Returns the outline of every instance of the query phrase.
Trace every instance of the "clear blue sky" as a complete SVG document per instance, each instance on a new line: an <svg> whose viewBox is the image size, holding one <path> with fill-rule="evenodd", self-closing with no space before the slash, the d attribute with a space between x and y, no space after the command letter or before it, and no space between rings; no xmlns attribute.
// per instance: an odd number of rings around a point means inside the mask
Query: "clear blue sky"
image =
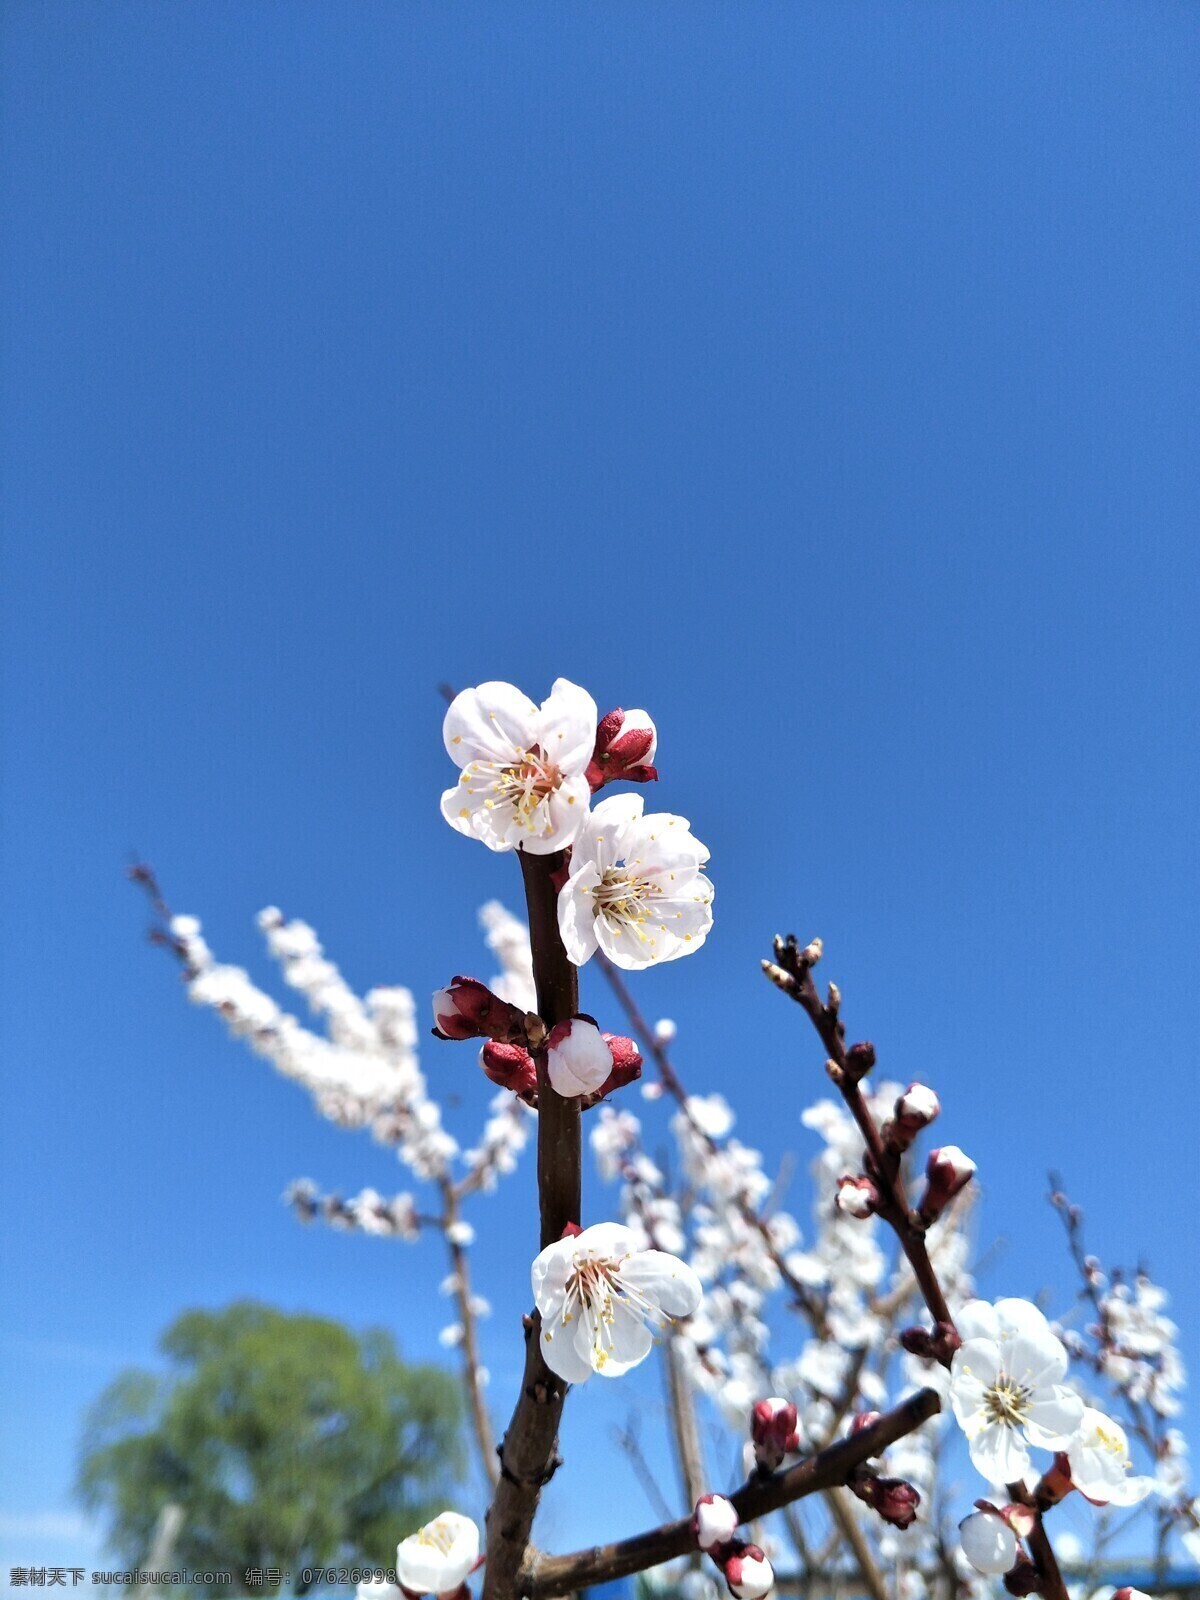
<svg viewBox="0 0 1200 1600"><path fill-rule="evenodd" d="M680 1020L680 1059L698 1090L737 1085L744 1134L771 1154L812 1148L796 1116L821 1086L819 1051L756 970L775 929L823 934L853 1032L873 1036L889 1074L926 1077L943 1093L945 1131L981 1161L984 1237L1008 1240L984 1287L1024 1295L1069 1280L1043 1174L1059 1165L1105 1257L1145 1260L1173 1294L1193 1371L1200 1371L1195 1250L1197 1091L1197 379L1200 12L1185 0L827 0L780 3L153 3L11 0L4 13L4 885L4 1468L0 1561L91 1559L90 1534L70 1529L68 1488L80 1408L183 1307L249 1295L395 1329L411 1355L438 1357L437 1254L299 1228L278 1198L299 1174L331 1187L401 1186L385 1152L317 1120L305 1099L187 1006L121 873L131 850L153 860L177 908L200 913L220 954L267 972L251 918L268 901L311 920L356 986L401 980L423 995L455 970L486 968L473 920L484 897L519 903L518 870L444 827L438 684L506 676L540 697L560 672L659 720L662 804L685 812L711 848L717 927L703 954L637 980L646 1010ZM475 1216L497 1412L509 1407L533 1231L529 1165ZM579 1489L586 1452L656 1379L643 1369L624 1390L575 1397L544 1533L551 1544L611 1531ZM486 1096L466 1052L424 1055L469 1139ZM646 1518L611 1456L618 1521Z"/></svg>

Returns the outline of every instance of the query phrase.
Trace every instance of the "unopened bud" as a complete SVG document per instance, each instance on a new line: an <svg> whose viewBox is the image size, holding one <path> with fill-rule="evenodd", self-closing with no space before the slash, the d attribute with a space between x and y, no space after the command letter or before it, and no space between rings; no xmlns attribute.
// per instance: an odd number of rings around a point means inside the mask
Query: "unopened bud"
<svg viewBox="0 0 1200 1600"><path fill-rule="evenodd" d="M738 1600L761 1600L774 1586L774 1573L770 1562L760 1547L738 1541L720 1563L728 1590Z"/></svg>
<svg viewBox="0 0 1200 1600"><path fill-rule="evenodd" d="M863 1220L876 1212L880 1201L880 1194L875 1184L865 1176L854 1176L847 1174L840 1178L835 1196L835 1205L841 1213Z"/></svg>
<svg viewBox="0 0 1200 1600"><path fill-rule="evenodd" d="M900 1345L911 1354L925 1360L935 1361L948 1366L954 1353L961 1345L962 1341L953 1325L947 1322L938 1322L931 1331L916 1325L902 1330L898 1336Z"/></svg>
<svg viewBox="0 0 1200 1600"><path fill-rule="evenodd" d="M695 1507L692 1520L692 1530L699 1548L706 1553L714 1554L733 1540L738 1524L738 1515L731 1501L721 1495L709 1494L700 1498Z"/></svg>
<svg viewBox="0 0 1200 1600"><path fill-rule="evenodd" d="M920 1219L928 1225L939 1216L951 1199L959 1193L972 1178L977 1166L959 1147L951 1145L931 1151L927 1164L927 1189L919 1209Z"/></svg>
<svg viewBox="0 0 1200 1600"><path fill-rule="evenodd" d="M881 1415L878 1411L868 1410L855 1415L851 1422L850 1431L851 1435L859 1433L872 1426L880 1420Z"/></svg>
<svg viewBox="0 0 1200 1600"><path fill-rule="evenodd" d="M830 982L828 988L827 1009L835 1014L839 1011L841 1003L841 993L838 987L834 982Z"/></svg>
<svg viewBox="0 0 1200 1600"><path fill-rule="evenodd" d="M823 954L823 942L819 937L814 939L799 952L799 962L807 967L815 966L821 959Z"/></svg>
<svg viewBox="0 0 1200 1600"><path fill-rule="evenodd" d="M906 1150L920 1132L934 1121L940 1112L940 1102L933 1090L919 1083L912 1083L896 1101L893 1118L884 1129L886 1141L896 1150Z"/></svg>
<svg viewBox="0 0 1200 1600"><path fill-rule="evenodd" d="M1037 1567L1022 1551L1012 1568L1004 1575L1003 1581L1005 1589L1019 1600L1025 1600L1029 1596L1040 1591L1043 1581L1042 1576Z"/></svg>
<svg viewBox="0 0 1200 1600"><path fill-rule="evenodd" d="M850 1480L849 1486L858 1498L873 1508L884 1521L901 1529L907 1529L915 1519L921 1498L917 1489L908 1480L877 1476L873 1473L860 1469Z"/></svg>
<svg viewBox="0 0 1200 1600"><path fill-rule="evenodd" d="M773 984L787 994L794 994L795 988L795 980L791 974L778 965L763 958L761 965L763 972Z"/></svg>
<svg viewBox="0 0 1200 1600"><path fill-rule="evenodd" d="M537 1072L532 1056L522 1046L489 1040L481 1048L480 1063L486 1076L494 1083L519 1095L525 1095L537 1092Z"/></svg>
<svg viewBox="0 0 1200 1600"><path fill-rule="evenodd" d="M873 1070L876 1063L876 1054L873 1044L869 1042L861 1042L853 1045L846 1053L845 1072L855 1082L859 1081Z"/></svg>
<svg viewBox="0 0 1200 1600"><path fill-rule="evenodd" d="M757 1402L753 1408L751 1419L751 1435L756 1463L761 1470L771 1472L777 1470L786 1455L799 1450L799 1438L797 1430L797 1407L783 1397L772 1397Z"/></svg>
<svg viewBox="0 0 1200 1600"><path fill-rule="evenodd" d="M995 1576L1009 1572L1016 1561L1018 1553L1017 1536L1007 1522L994 1508L975 1510L959 1524L960 1542L965 1558L974 1570L984 1575Z"/></svg>
<svg viewBox="0 0 1200 1600"><path fill-rule="evenodd" d="M1151 1600L1151 1597L1144 1592L1136 1588L1126 1586L1117 1589L1113 1592L1112 1600Z"/></svg>
<svg viewBox="0 0 1200 1600"><path fill-rule="evenodd" d="M547 1073L553 1089L565 1099L596 1094L613 1071L613 1057L608 1045L594 1022L582 1017L573 1017L555 1026L550 1032L547 1042Z"/></svg>
<svg viewBox="0 0 1200 1600"><path fill-rule="evenodd" d="M449 987L433 992L433 1005L436 1037L452 1040L486 1037L498 1041L524 1044L526 1040L526 1021L524 1012L495 995L481 982L473 978L455 975Z"/></svg>
<svg viewBox="0 0 1200 1600"><path fill-rule="evenodd" d="M627 711L617 708L604 716L598 724L594 751L586 773L592 791L596 792L607 782L616 780L644 782L656 780L659 774L652 764L656 750L656 728L646 712L639 710Z"/></svg>

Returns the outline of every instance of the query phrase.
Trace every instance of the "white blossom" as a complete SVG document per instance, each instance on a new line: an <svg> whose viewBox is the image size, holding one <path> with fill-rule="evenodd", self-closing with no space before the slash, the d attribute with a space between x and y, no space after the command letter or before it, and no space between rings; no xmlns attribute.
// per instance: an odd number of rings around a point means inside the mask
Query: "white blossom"
<svg viewBox="0 0 1200 1600"><path fill-rule="evenodd" d="M951 1369L950 1398L954 1413L966 1436L973 1464L989 1482L1006 1484L1022 1478L1031 1467L1028 1444L1054 1450L1067 1448L1083 1419L1083 1402L1063 1382L1068 1364L1066 1351L1036 1306L1020 1299L1002 1299L993 1306L978 1300L967 1303L956 1320L964 1342L954 1356Z"/></svg>
<svg viewBox="0 0 1200 1600"><path fill-rule="evenodd" d="M1067 1447L1071 1478L1076 1489L1094 1504L1128 1506L1141 1502L1155 1487L1154 1477L1130 1474L1131 1461L1126 1434L1121 1426L1102 1412L1090 1406L1085 1407L1078 1432Z"/></svg>
<svg viewBox="0 0 1200 1600"><path fill-rule="evenodd" d="M479 1555L480 1539L478 1527L468 1518L452 1511L444 1511L435 1519L401 1542L397 1548L396 1573L399 1585L415 1595L451 1593L461 1585L474 1567Z"/></svg>
<svg viewBox="0 0 1200 1600"><path fill-rule="evenodd" d="M458 783L442 795L442 815L458 832L479 839L495 852L521 847L531 854L549 854L573 842L587 815L591 792L586 773L595 745L597 719L596 704L585 690L560 677L540 707L509 683L491 682L458 693L448 709L442 730L447 753L461 770Z"/></svg>
<svg viewBox="0 0 1200 1600"><path fill-rule="evenodd" d="M653 1345L653 1331L672 1319L690 1315L699 1306L703 1288L688 1264L658 1250L638 1250L631 1230L617 1223L601 1223L546 1247L534 1261L531 1273L534 1298L541 1317L544 1359L553 1371L570 1383L582 1383L594 1372L617 1377L645 1359Z"/></svg>
<svg viewBox="0 0 1200 1600"><path fill-rule="evenodd" d="M712 925L713 885L700 871L710 852L692 836L687 819L667 813L643 814L642 796L619 795L599 803L590 814L573 846L569 876L558 897L558 925L569 958L581 966L600 948L617 966L631 970L678 958L701 947Z"/></svg>

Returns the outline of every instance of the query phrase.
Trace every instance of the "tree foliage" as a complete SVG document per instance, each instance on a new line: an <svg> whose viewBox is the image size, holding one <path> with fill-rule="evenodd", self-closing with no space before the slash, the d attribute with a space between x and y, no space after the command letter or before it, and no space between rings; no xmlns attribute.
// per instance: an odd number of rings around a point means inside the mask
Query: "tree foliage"
<svg viewBox="0 0 1200 1600"><path fill-rule="evenodd" d="M232 1570L236 1590L246 1569L276 1566L291 1573L298 1593L304 1567L346 1561L392 1566L398 1539L441 1509L446 1484L461 1475L460 1396L455 1383L437 1367L405 1365L389 1334L375 1329L359 1336L335 1321L243 1301L218 1311L190 1310L175 1320L159 1341L169 1371L131 1370L117 1377L88 1411L81 1447L77 1489L85 1506L108 1517L112 1547L128 1567L143 1561L160 1511L172 1501L186 1512L172 1567Z"/></svg>

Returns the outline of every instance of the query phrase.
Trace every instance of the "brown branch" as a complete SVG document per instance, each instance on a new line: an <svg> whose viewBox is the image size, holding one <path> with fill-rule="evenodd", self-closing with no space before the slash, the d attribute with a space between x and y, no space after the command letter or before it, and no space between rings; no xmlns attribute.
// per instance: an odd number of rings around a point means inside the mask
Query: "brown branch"
<svg viewBox="0 0 1200 1600"><path fill-rule="evenodd" d="M754 1478L731 1496L741 1523L751 1522L813 1493L844 1484L854 1469L918 1427L941 1408L937 1393L925 1388L872 1424L779 1474ZM564 1555L538 1557L521 1575L520 1592L534 1600L543 1600L642 1571L695 1551L695 1542L689 1517L625 1540Z"/></svg>
<svg viewBox="0 0 1200 1600"><path fill-rule="evenodd" d="M839 1003L823 1003L812 977L812 968L820 954L819 941L801 950L793 937L775 940L776 963L764 961L763 967L771 981L804 1009L820 1037L828 1058L829 1074L861 1132L866 1146L868 1171L880 1192L881 1202L876 1208L878 1215L894 1230L934 1322L953 1329L953 1321L927 1250L924 1227L913 1219L900 1170L898 1157L887 1152L861 1091L862 1069L849 1059Z"/></svg>
<svg viewBox="0 0 1200 1600"><path fill-rule="evenodd" d="M520 1393L499 1453L500 1477L487 1518L487 1548L482 1600L511 1600L526 1552L541 1491L557 1467L557 1435L567 1385L548 1368L541 1351L540 1320L536 1312L526 1319L526 1358ZM568 1223L581 1222L581 1142L579 1102L561 1098L549 1083L545 1051L536 1053L538 1077L538 1138L537 1161L541 1248L560 1240ZM549 1028L578 1012L577 971L568 959L559 935L553 874L563 863L562 853L535 856L518 851L524 882L539 1015Z"/></svg>
<svg viewBox="0 0 1200 1600"><path fill-rule="evenodd" d="M462 1346L463 1360L462 1376L478 1452L485 1475L494 1488L499 1480L499 1469L493 1432L480 1378L481 1366L479 1354L477 1320L472 1304L469 1258L466 1248L452 1237L452 1226L458 1219L458 1197L455 1185L444 1176L441 1185L445 1209L443 1227L455 1285L455 1299L463 1334Z"/></svg>
<svg viewBox="0 0 1200 1600"><path fill-rule="evenodd" d="M702 1449L697 1422L694 1391L685 1364L679 1338L671 1331L666 1336L665 1360L668 1392L676 1454L686 1503L691 1508L707 1490Z"/></svg>

